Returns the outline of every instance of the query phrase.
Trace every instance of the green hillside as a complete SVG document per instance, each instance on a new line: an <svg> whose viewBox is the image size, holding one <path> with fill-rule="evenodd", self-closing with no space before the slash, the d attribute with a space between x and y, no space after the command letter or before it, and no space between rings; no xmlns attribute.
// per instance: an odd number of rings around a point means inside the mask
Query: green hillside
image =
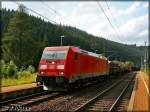
<svg viewBox="0 0 150 112"><path fill-rule="evenodd" d="M7 61L12 60L19 66L22 66L33 65L37 67L39 61L42 53L42 50L47 46L59 46L60 44L60 36L65 34L65 38L63 38L63 45L71 45L78 46L82 49L83 49L94 52L97 50L96 53L102 54L102 53L110 57L110 60L116 59L124 61L133 61L136 65L140 66L141 57L144 53L143 49L140 48L135 46L130 45L126 45L112 41L104 39L103 37L97 37L87 33L87 32L81 30L73 27L60 25L61 24L53 24L49 22L47 22L40 18L29 15L23 12L19 12L3 9L1 11L2 34L2 49L3 51L2 58Z"/></svg>

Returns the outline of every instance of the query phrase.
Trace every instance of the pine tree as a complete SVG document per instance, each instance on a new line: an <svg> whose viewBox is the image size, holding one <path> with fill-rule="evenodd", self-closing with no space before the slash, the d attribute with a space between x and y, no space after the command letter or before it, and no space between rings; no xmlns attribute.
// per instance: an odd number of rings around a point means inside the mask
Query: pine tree
<svg viewBox="0 0 150 112"><path fill-rule="evenodd" d="M31 27L30 22L28 17L29 17L26 11L26 8L22 5L20 5L18 9L20 10L16 11L8 26L8 32L4 34L4 38L2 40L2 45L3 57L6 61L13 60L18 67L25 66L28 64L32 64L33 60L33 54L35 51L35 47L36 43L34 41L32 37L32 25Z"/></svg>
<svg viewBox="0 0 150 112"><path fill-rule="evenodd" d="M43 47L47 47L49 45L47 33L44 34L43 43Z"/></svg>

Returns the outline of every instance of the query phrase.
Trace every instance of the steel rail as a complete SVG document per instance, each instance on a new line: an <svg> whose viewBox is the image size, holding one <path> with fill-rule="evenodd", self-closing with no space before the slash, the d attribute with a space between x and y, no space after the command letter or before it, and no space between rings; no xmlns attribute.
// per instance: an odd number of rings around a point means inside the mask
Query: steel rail
<svg viewBox="0 0 150 112"><path fill-rule="evenodd" d="M1 107L1 112L5 112L9 111L9 107L12 105L21 106L19 107L23 106L21 107L30 105L40 102L45 101L51 99L56 98L62 95L61 93L53 93L49 94L47 97L39 98L35 98L27 99L23 99L26 101L20 102L22 101L17 101L19 102L15 101L17 102L9 105L6 105ZM39 97L37 96L36 96L34 97ZM19 98L18 100L20 100ZM31 95L31 97L32 97L32 96ZM22 100L22 99L21 98L21 100Z"/></svg>
<svg viewBox="0 0 150 112"><path fill-rule="evenodd" d="M123 81L123 80L127 78L124 78L120 80L115 83L111 86L106 89L97 95L93 98L84 103L79 107L72 112L80 112L89 105L93 103L94 101L95 103L95 99L96 100L107 92L114 88L115 86L116 88L116 85Z"/></svg>
<svg viewBox="0 0 150 112"><path fill-rule="evenodd" d="M121 99L123 95L124 95L126 91L129 86L129 85L132 81L134 77L134 75L129 82L127 84L118 97L112 105L109 110L109 112L113 111Z"/></svg>
<svg viewBox="0 0 150 112"><path fill-rule="evenodd" d="M1 105L13 102L18 100L22 100L26 98L33 97L44 94L49 93L46 91L38 93L37 93L24 96L22 96L17 98L11 99L5 101L1 101L0 103Z"/></svg>

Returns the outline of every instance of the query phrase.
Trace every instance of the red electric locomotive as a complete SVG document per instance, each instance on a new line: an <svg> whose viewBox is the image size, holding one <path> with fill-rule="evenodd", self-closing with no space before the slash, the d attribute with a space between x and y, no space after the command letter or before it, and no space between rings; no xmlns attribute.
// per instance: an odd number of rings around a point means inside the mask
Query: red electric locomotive
<svg viewBox="0 0 150 112"><path fill-rule="evenodd" d="M78 86L86 82L100 78L102 76L108 75L109 73L109 66L107 58L100 56L94 53L83 50L77 47L71 46L58 46L56 47L46 47L43 52L39 65L38 71L37 82L43 85L43 89L46 90L53 90L51 91L60 90L65 90L73 86Z"/></svg>

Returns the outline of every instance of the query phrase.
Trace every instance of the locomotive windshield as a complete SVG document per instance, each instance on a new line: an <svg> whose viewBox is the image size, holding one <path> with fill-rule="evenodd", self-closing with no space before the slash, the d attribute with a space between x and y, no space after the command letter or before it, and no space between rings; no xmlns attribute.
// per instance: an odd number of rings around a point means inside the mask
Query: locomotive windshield
<svg viewBox="0 0 150 112"><path fill-rule="evenodd" d="M67 51L45 51L44 53L43 51L42 59L66 59L67 53Z"/></svg>

